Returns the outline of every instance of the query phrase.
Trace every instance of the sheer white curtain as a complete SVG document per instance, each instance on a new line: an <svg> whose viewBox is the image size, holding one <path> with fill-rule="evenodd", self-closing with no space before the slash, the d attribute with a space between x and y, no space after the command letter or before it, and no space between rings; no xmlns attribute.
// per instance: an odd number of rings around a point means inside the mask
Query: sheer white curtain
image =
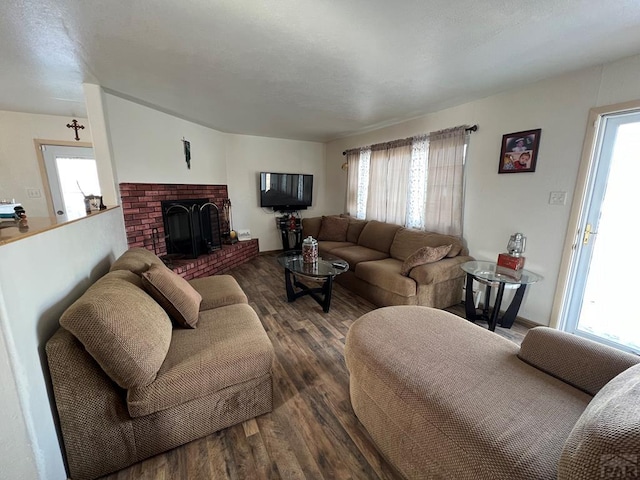
<svg viewBox="0 0 640 480"><path fill-rule="evenodd" d="M463 200L463 170L466 136L465 126L430 133L429 138L428 171L424 229L428 231L458 236L462 236Z"/></svg>
<svg viewBox="0 0 640 480"><path fill-rule="evenodd" d="M426 135L422 137L416 137L412 144L412 155L411 166L409 174L407 202L406 227L409 228L424 230L424 212L426 199L427 167L427 161L428 143Z"/></svg>
<svg viewBox="0 0 640 480"><path fill-rule="evenodd" d="M347 162L347 186L346 213L356 218L357 214L359 184L360 178L359 179L360 159L360 150L348 152L346 160Z"/></svg>
<svg viewBox="0 0 640 480"><path fill-rule="evenodd" d="M407 144L372 150L369 165L369 177L368 194L366 206L366 219L371 220L376 220L404 225L406 217L408 183L412 149L411 142Z"/></svg>
<svg viewBox="0 0 640 480"><path fill-rule="evenodd" d="M370 147L365 149L361 150L360 156L359 171L358 196L357 201L357 212L356 217L359 219L366 219L366 212L368 189L369 174L371 151Z"/></svg>

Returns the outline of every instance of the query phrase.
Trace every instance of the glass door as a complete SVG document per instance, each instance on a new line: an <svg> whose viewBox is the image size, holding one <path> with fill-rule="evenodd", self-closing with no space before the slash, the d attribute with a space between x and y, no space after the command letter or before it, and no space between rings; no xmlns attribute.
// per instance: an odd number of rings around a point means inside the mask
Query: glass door
<svg viewBox="0 0 640 480"><path fill-rule="evenodd" d="M581 236L576 244L576 257L571 273L564 317L562 323L564 330L629 351L640 353L640 315L636 306L638 291L636 285L638 262L634 250L638 245L640 237L640 227L636 196L640 174L640 112L635 111L602 116L588 180L586 199L582 207Z"/></svg>
<svg viewBox="0 0 640 480"><path fill-rule="evenodd" d="M86 215L85 196L101 196L96 163L92 148L67 146L43 145L42 150L53 204L57 222L60 223L82 217Z"/></svg>

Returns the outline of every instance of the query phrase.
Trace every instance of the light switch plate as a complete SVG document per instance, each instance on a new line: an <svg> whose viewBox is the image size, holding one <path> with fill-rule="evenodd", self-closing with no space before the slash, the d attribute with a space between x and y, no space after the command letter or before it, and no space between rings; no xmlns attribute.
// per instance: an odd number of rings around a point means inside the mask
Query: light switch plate
<svg viewBox="0 0 640 480"><path fill-rule="evenodd" d="M38 188L26 188L27 199L28 198L36 199L42 197L42 193L40 189Z"/></svg>
<svg viewBox="0 0 640 480"><path fill-rule="evenodd" d="M566 198L567 192L561 191L554 191L550 192L549 200L549 204L552 205L565 205L566 203Z"/></svg>

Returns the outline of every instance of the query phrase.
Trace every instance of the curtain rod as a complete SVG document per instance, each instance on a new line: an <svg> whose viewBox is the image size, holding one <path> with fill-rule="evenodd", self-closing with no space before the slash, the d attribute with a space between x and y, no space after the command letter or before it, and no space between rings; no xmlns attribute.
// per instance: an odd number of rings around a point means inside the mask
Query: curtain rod
<svg viewBox="0 0 640 480"><path fill-rule="evenodd" d="M478 130L478 126L479 125L475 124L471 126L466 128L465 129L466 132L471 133L475 132ZM360 148L356 148L347 150L342 152L343 156L347 154L349 152L355 150L360 150L358 149L363 148L365 147L360 147ZM409 137L409 139L414 138L420 137L424 137L426 135L419 135L415 137Z"/></svg>

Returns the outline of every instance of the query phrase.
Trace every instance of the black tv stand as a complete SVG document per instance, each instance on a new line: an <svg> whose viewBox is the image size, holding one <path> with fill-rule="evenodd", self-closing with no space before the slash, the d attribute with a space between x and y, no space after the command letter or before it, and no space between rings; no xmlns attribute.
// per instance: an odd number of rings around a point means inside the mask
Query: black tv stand
<svg viewBox="0 0 640 480"><path fill-rule="evenodd" d="M302 246L302 234L301 219L292 215L285 214L276 219L278 229L280 230L283 248L284 251L293 250L301 250ZM292 218L293 219L294 226L292 224Z"/></svg>

